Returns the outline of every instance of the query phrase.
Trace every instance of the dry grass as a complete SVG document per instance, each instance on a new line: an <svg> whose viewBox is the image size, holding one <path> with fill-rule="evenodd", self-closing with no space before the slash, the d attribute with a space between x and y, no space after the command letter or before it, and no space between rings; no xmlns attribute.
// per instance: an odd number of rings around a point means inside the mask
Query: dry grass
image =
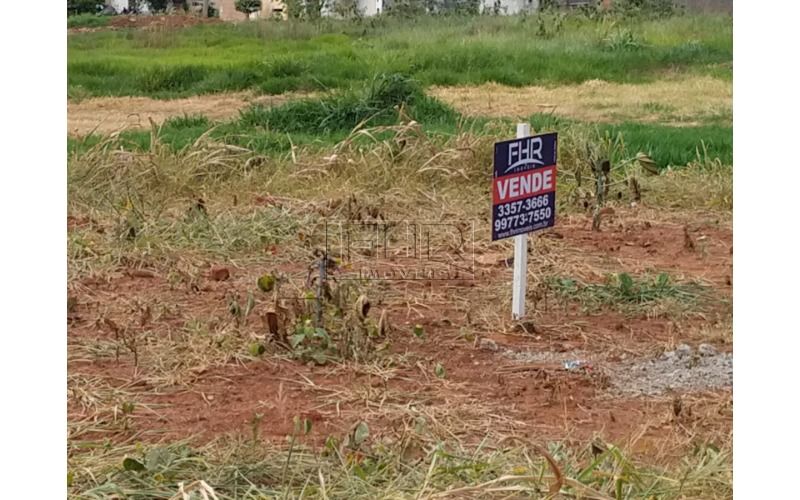
<svg viewBox="0 0 800 500"><path fill-rule="evenodd" d="M292 100L310 97L316 94L294 92L271 96L257 96L252 93L240 92L193 96L180 99L163 100L146 97L96 97L85 99L72 99L68 101L68 133L78 138L93 133L106 135L125 129L145 129L150 127L150 119L158 125L172 117L187 115L203 115L209 119L217 121L227 120L237 116L240 110L250 105L276 106Z"/></svg>
<svg viewBox="0 0 800 500"><path fill-rule="evenodd" d="M687 126L718 120L729 123L732 110L732 84L728 81L710 77L682 76L651 83L625 84L593 80L577 85L546 87L533 86L517 88L492 83L479 86L447 87L435 87L428 91L466 115L515 118L525 118L535 113L548 113L590 122L640 122ZM186 115L203 115L211 120L222 121L235 117L241 109L255 103L271 106L313 95L306 93L288 93L272 96L256 96L249 92L202 95L180 99L164 100L141 97L99 97L80 100L74 98L68 102L68 133L77 137L91 133L108 134L124 129L150 128L149 119L159 124L172 117Z"/></svg>
<svg viewBox="0 0 800 500"><path fill-rule="evenodd" d="M704 76L682 76L650 83L628 84L591 80L578 85L513 87L492 83L479 86L451 87L437 87L430 89L430 93L467 115L518 118L526 118L536 113L548 113L590 122L624 122L629 121L689 126L722 117L729 122L732 111L732 85L730 81Z"/></svg>
<svg viewBox="0 0 800 500"><path fill-rule="evenodd" d="M664 466L640 464L630 459L625 450L598 439L578 445L554 442L544 446L491 429L477 444L462 443L450 430L462 428L458 411L447 412L456 421L438 420L443 416L402 406L394 414L407 423L397 434L374 436L363 442L328 440L323 448L309 448L302 432L293 433L291 450L260 441L255 437L224 437L200 447L193 447L187 442L145 446L124 442L112 447L76 448L70 449L69 476L72 498L96 498L114 495L132 498L181 498L180 492L188 484L206 484L221 499L274 497L291 498L509 498L553 498L557 496L600 499L621 498L731 498L730 442L721 448L698 443L679 465ZM136 460L138 470L123 468L124 460ZM651 423L646 423L637 430L642 433ZM441 427L446 435L439 437ZM635 445L635 436L628 445Z"/></svg>

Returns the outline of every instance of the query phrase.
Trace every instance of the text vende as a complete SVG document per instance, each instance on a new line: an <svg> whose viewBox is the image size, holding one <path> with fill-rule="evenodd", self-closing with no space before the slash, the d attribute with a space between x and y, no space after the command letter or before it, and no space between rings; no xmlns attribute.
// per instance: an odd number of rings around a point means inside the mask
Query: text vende
<svg viewBox="0 0 800 500"><path fill-rule="evenodd" d="M555 191L556 165L544 167L495 178L493 181L493 204L513 201L551 192Z"/></svg>

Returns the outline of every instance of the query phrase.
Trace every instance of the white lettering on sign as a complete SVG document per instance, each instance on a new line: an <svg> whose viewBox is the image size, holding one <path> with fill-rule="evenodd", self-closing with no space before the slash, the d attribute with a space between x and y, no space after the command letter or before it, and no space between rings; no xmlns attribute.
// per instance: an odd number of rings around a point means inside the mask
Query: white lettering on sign
<svg viewBox="0 0 800 500"><path fill-rule="evenodd" d="M499 197L501 201L507 198L507 194L508 184L507 180L505 181L497 181L497 188L499 193Z"/></svg>
<svg viewBox="0 0 800 500"><path fill-rule="evenodd" d="M542 173L542 189L551 189L553 186L552 177L553 171L551 170L547 170L543 172ZM534 191L536 190L534 187Z"/></svg>
<svg viewBox="0 0 800 500"><path fill-rule="evenodd" d="M496 189L496 193L495 202L502 202L523 197L531 196L544 192L548 192L554 190L554 169L546 168L506 176L495 181Z"/></svg>
<svg viewBox="0 0 800 500"><path fill-rule="evenodd" d="M525 140L512 142L508 144L508 166L505 171L506 173L515 168L525 165L531 164L540 166L544 164L542 160L542 149L543 145L541 137L534 137Z"/></svg>

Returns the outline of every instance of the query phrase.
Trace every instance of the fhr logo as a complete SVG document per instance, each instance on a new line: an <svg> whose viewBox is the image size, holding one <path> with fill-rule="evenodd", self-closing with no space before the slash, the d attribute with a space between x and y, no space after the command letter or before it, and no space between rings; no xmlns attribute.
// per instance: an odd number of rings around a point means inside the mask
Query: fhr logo
<svg viewBox="0 0 800 500"><path fill-rule="evenodd" d="M494 178L510 174L548 166L557 165L557 133L552 133L500 142L495 144Z"/></svg>
<svg viewBox="0 0 800 500"><path fill-rule="evenodd" d="M508 143L508 165L503 173L509 173L514 169L523 166L531 165L536 166L543 166L542 149L543 145L541 137L532 137Z"/></svg>

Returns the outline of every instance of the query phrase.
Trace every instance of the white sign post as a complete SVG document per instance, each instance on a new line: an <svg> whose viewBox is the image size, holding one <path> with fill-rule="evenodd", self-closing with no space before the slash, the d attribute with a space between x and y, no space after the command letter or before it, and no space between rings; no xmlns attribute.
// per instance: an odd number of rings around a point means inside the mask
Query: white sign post
<svg viewBox="0 0 800 500"><path fill-rule="evenodd" d="M512 309L512 319L517 320L523 318L525 314L525 299L527 283L527 245L528 234L524 233L514 236L514 259ZM530 136L530 125L527 123L518 123L516 131L516 138L524 138Z"/></svg>
<svg viewBox="0 0 800 500"><path fill-rule="evenodd" d="M527 257L528 233L553 227L555 223L557 159L557 133L553 132L530 136L530 124L520 122L517 126L516 139L498 142L494 146L492 185L492 241L514 237L514 263L512 305L512 319L519 320L525 316L525 300L527 280Z"/></svg>

